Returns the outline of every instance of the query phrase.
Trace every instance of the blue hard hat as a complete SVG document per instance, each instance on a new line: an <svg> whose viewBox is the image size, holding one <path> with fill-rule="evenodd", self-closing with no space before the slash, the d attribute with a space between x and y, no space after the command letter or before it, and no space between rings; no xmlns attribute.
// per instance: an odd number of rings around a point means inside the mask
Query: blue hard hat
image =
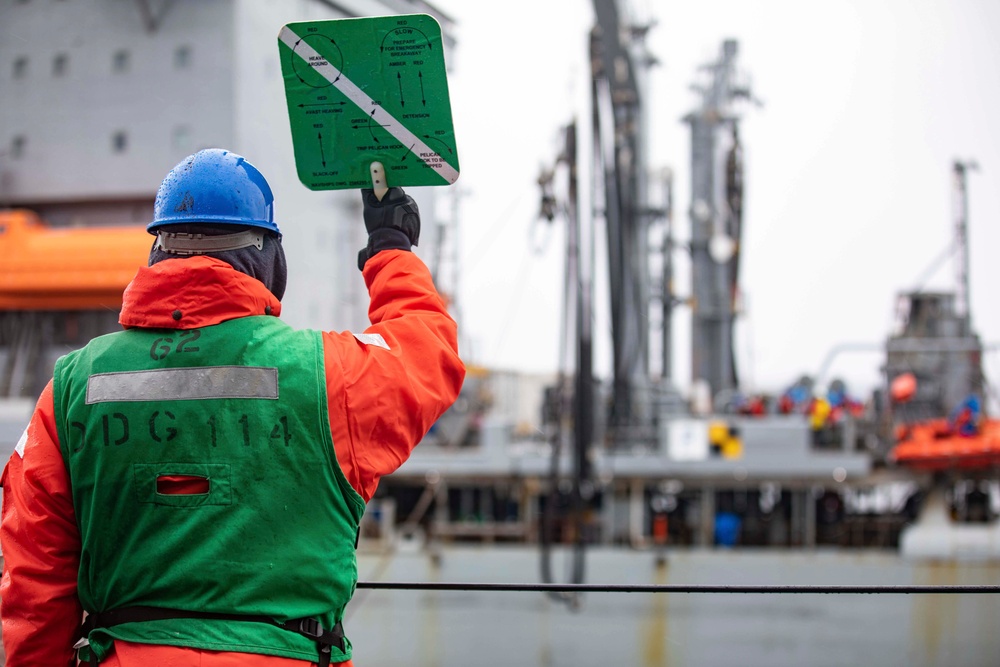
<svg viewBox="0 0 1000 667"><path fill-rule="evenodd" d="M148 232L155 235L160 227L178 224L211 224L248 226L264 228L280 236L280 231L273 218L273 194L263 175L242 156L223 149L205 149L187 157L171 170L161 183L154 204L154 220L147 227Z"/></svg>

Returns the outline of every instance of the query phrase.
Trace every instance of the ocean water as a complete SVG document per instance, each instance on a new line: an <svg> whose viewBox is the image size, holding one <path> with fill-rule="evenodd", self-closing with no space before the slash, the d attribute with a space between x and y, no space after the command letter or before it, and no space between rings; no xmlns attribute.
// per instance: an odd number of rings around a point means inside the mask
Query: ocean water
<svg viewBox="0 0 1000 667"><path fill-rule="evenodd" d="M510 665L545 667L618 665L643 667L736 665L770 667L889 665L990 667L1000 665L1000 594L828 594L586 593L575 609L542 593L397 591L359 589L348 610L344 626L355 647L356 667ZM910 562L889 551L702 550L668 551L664 563L652 552L597 547L587 552L587 584L867 585L1000 585L1000 563ZM361 581L407 581L539 583L539 551L520 546L445 547L436 556L419 550L358 554ZM556 570L566 570L569 556L563 551L552 558Z"/></svg>

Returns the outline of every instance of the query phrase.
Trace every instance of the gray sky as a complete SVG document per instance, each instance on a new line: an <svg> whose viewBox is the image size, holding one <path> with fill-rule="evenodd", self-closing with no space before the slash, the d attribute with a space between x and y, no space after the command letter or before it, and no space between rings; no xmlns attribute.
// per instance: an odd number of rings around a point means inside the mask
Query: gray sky
<svg viewBox="0 0 1000 667"><path fill-rule="evenodd" d="M686 237L689 200L689 137L681 117L698 103L688 86L696 80L696 66L716 58L723 38L739 40L740 61L764 107L746 109L741 129L746 165L742 287L746 309L738 332L738 365L748 388L778 391L803 373L816 373L830 349L843 342L880 343L893 331L896 294L912 287L950 244L953 232L951 169L953 158L974 159L981 168L969 177L973 324L985 343L1000 342L1000 308L992 292L1000 280L1000 262L993 255L1000 245L1000 134L994 126L1000 121L1000 3L993 0L904 0L812 2L777 0L704 0L700 2L632 2L639 14L657 20L647 42L662 64L652 72L651 167L671 167L675 173L676 227ZM590 1L580 0L545 3L510 0L500 12L495 4L437 0L438 5L457 19L457 44L450 83L461 164L462 314L465 358L490 367L545 371L557 368L560 319L562 232L538 224L538 169L556 156L558 129L584 110L586 35L592 22ZM840 355L830 370L861 394L878 382L881 352ZM689 381L688 317L677 318L676 381L684 388ZM609 323L601 316L597 322L598 366L606 375ZM925 287L954 289L954 265L945 262ZM984 359L990 381L998 381L1000 362L994 352Z"/></svg>

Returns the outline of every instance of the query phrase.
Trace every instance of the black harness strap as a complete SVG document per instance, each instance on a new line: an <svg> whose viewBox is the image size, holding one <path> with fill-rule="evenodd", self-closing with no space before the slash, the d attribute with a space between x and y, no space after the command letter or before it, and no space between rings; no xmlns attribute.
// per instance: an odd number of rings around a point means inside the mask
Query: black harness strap
<svg viewBox="0 0 1000 667"><path fill-rule="evenodd" d="M342 652L346 650L342 625L339 621L331 630L324 630L320 622L313 618L302 618L281 622L264 615L245 615L183 610L144 606L133 606L88 614L81 627L81 637L87 637L91 631L100 628L106 628L126 623L141 622L184 618L266 623L307 637L316 642L320 653L319 667L328 667L331 659L331 647L336 645ZM96 665L96 653L91 649L91 664Z"/></svg>

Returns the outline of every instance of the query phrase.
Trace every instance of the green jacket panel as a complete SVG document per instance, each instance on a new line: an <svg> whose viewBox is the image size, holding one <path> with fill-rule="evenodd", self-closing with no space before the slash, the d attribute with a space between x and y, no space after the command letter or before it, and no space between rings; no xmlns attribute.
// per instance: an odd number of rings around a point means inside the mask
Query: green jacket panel
<svg viewBox="0 0 1000 667"><path fill-rule="evenodd" d="M85 609L93 612L139 605L232 614L266 615L280 621L305 617L317 618L326 629L340 621L358 579L354 546L364 504L339 469L330 435L321 339L317 331L295 331L274 317L246 317L199 329L177 331L132 329L101 337L58 361L53 377L56 419L63 456L68 469L81 537L79 595ZM316 659L316 645L309 638L263 623L194 619L178 619L125 624L91 633L92 646L100 658L108 652L112 639ZM333 648L333 662L350 658L350 643L343 654Z"/></svg>

